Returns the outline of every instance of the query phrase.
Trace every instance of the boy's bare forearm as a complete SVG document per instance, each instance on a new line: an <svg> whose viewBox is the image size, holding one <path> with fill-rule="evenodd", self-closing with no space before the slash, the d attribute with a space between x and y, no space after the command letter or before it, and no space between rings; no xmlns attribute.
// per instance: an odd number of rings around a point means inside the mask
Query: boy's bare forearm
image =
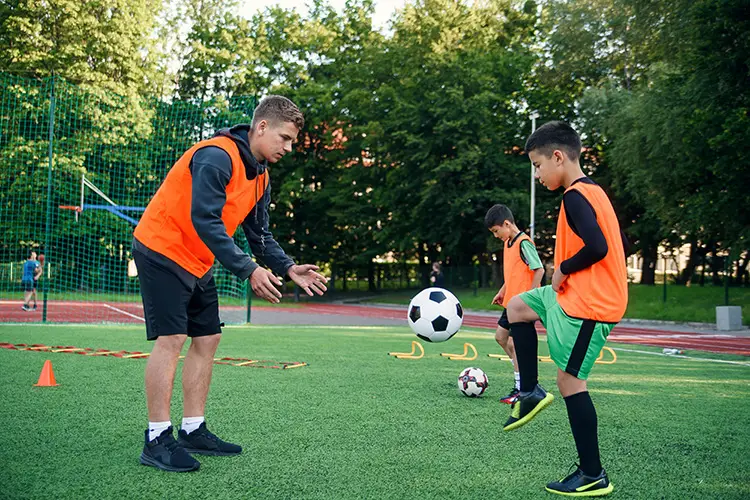
<svg viewBox="0 0 750 500"><path fill-rule="evenodd" d="M541 284L542 279L544 274L544 270L543 268L539 268L534 271L534 276L532 282L532 289L538 288Z"/></svg>

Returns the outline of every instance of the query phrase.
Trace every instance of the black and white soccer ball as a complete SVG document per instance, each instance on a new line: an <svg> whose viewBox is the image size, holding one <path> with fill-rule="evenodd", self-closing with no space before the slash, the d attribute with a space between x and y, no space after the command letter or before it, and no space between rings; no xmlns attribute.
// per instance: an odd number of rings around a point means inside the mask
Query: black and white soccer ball
<svg viewBox="0 0 750 500"><path fill-rule="evenodd" d="M480 368L470 367L462 370L458 378L458 388L461 393L469 397L478 397L482 395L488 386L488 379L486 374Z"/></svg>
<svg viewBox="0 0 750 500"><path fill-rule="evenodd" d="M408 322L410 327L419 338L429 342L441 342L449 339L458 332L462 324L463 316L463 309L457 298L450 292L442 288L430 287L419 292L411 301L408 308Z"/></svg>

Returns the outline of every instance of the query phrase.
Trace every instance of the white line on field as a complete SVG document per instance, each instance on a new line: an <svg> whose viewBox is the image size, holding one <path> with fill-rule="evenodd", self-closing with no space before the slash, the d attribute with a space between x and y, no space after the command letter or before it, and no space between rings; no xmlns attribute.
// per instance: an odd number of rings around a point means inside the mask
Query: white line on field
<svg viewBox="0 0 750 500"><path fill-rule="evenodd" d="M145 322L145 318L136 315L123 310L105 303L104 302L103 306L128 316Z"/></svg>
<svg viewBox="0 0 750 500"><path fill-rule="evenodd" d="M744 366L750 366L749 362L732 361L728 360L722 360L710 358L705 358L682 355L673 355L656 352L622 348L618 347L613 347L612 350L619 351L637 353L650 355L654 355L668 357L681 358L699 361L714 362L719 363L734 364Z"/></svg>

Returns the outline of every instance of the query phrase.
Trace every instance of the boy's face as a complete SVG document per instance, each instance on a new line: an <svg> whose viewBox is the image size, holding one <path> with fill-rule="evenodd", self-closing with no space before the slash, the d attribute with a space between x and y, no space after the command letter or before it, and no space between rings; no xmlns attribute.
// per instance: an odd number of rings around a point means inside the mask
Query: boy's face
<svg viewBox="0 0 750 500"><path fill-rule="evenodd" d="M535 176L539 179L540 183L552 191L558 189L563 183L565 157L563 152L559 150L554 150L548 158L541 152L537 150L529 151L529 156L535 168Z"/></svg>
<svg viewBox="0 0 750 500"><path fill-rule="evenodd" d="M276 163L286 154L292 151L292 145L297 136L299 131L294 123L290 122L280 122L276 123L265 120L261 120L256 127L253 137L253 142L257 152L266 160L270 163Z"/></svg>
<svg viewBox="0 0 750 500"><path fill-rule="evenodd" d="M503 241L508 241L511 234L510 225L509 221L505 220L502 224L493 226L489 228L490 232L492 233L494 237L502 240Z"/></svg>
<svg viewBox="0 0 750 500"><path fill-rule="evenodd" d="M31 251L29 259L32 260L36 260L37 256L36 252Z"/></svg>

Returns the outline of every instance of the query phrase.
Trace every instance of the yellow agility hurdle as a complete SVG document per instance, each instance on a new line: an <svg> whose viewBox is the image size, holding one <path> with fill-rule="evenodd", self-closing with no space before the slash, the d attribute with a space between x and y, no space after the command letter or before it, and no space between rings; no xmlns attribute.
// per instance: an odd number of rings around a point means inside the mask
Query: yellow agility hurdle
<svg viewBox="0 0 750 500"><path fill-rule="evenodd" d="M424 355L424 350L421 344L416 341L412 341L412 349L410 353L402 352L389 352L388 355L396 357L398 359L421 359ZM421 351L417 356L416 354L417 350Z"/></svg>
<svg viewBox="0 0 750 500"><path fill-rule="evenodd" d="M464 350L463 354L441 353L441 356L447 357L451 360L475 360L478 356L476 348L470 343L464 343ZM473 356L468 356L470 348L473 352Z"/></svg>
<svg viewBox="0 0 750 500"><path fill-rule="evenodd" d="M597 364L614 364L617 360L617 356L614 350L606 346L604 346L595 362ZM499 354L488 354L488 357L494 358L503 361L509 361L510 359L507 355ZM541 362L552 362L551 356L539 356L538 359ZM604 360L604 355L605 351L612 355L612 360Z"/></svg>

